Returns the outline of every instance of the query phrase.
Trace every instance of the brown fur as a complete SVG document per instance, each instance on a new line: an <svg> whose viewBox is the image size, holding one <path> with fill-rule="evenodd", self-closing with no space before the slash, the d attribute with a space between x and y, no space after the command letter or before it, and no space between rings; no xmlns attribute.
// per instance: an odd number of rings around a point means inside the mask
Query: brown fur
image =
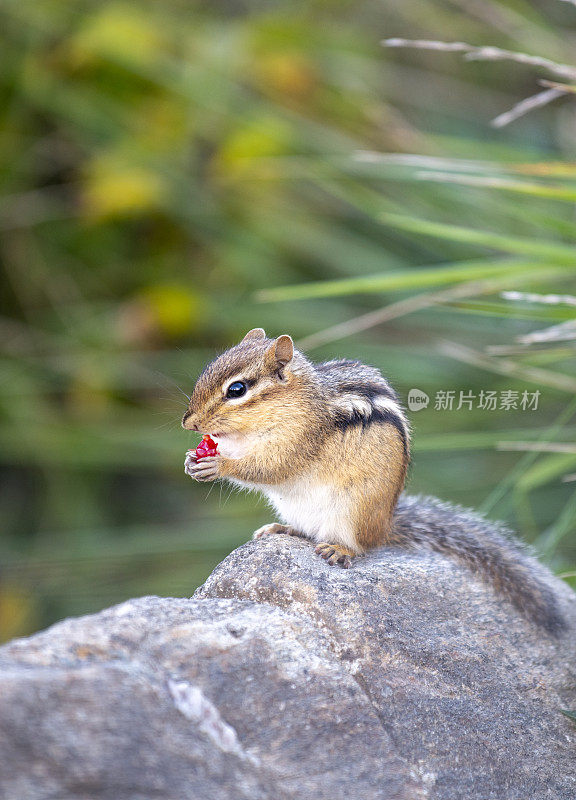
<svg viewBox="0 0 576 800"><path fill-rule="evenodd" d="M354 362L331 362L315 366L293 347L290 337L284 336L272 341L259 335L249 335L240 344L227 351L206 367L195 387L183 426L217 434L237 434L262 439L262 446L254 448L242 458L219 457L218 477L229 478L248 484L275 486L307 473L311 480L337 488L350 511L341 524L354 533L354 552L359 553L388 541L395 504L403 487L409 459L408 448L394 425L379 419L347 424L341 405L343 397L351 396L361 403L369 402L355 394L369 386L371 395L380 398L395 398L393 391L377 371ZM228 380L239 375L246 381L257 381L252 395L240 404L228 402L222 394Z"/></svg>

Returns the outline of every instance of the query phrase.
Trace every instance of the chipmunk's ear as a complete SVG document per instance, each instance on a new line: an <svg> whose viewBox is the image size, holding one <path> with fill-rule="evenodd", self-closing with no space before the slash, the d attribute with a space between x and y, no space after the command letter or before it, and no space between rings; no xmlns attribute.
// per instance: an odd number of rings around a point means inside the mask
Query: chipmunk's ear
<svg viewBox="0 0 576 800"><path fill-rule="evenodd" d="M244 337L242 341L264 339L266 338L266 334L263 328L254 328L247 333Z"/></svg>
<svg viewBox="0 0 576 800"><path fill-rule="evenodd" d="M276 369L281 369L285 366L292 360L294 353L294 347L292 339L289 335L280 335L269 347L266 353L266 360Z"/></svg>

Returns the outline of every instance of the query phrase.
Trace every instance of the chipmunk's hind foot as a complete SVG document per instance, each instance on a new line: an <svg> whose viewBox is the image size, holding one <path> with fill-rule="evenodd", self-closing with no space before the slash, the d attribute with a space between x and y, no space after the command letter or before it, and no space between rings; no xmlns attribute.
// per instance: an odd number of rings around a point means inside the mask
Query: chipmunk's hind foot
<svg viewBox="0 0 576 800"><path fill-rule="evenodd" d="M351 566L352 560L355 554L351 551L338 545L322 542L315 549L316 553L326 560L328 564L332 566L337 565L343 568L348 568Z"/></svg>
<svg viewBox="0 0 576 800"><path fill-rule="evenodd" d="M258 529L254 532L252 537L255 541L271 534L281 534L295 536L300 536L304 538L303 535L290 526L284 525L277 523L273 523L271 524L265 525Z"/></svg>

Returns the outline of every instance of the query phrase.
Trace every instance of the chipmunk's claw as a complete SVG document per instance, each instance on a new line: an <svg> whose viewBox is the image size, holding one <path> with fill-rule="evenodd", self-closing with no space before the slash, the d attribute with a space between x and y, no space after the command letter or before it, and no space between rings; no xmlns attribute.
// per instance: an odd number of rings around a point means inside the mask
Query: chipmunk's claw
<svg viewBox="0 0 576 800"><path fill-rule="evenodd" d="M216 480L219 476L219 470L220 456L208 456L202 457L199 461L194 454L190 450L185 461L185 471L189 476L198 481L211 481Z"/></svg>
<svg viewBox="0 0 576 800"><path fill-rule="evenodd" d="M193 470L197 462L196 459L196 455L194 450L187 450L184 466L185 473L191 477L193 477Z"/></svg>
<svg viewBox="0 0 576 800"><path fill-rule="evenodd" d="M277 523L274 523L265 525L258 529L254 532L252 538L256 540L272 534L282 534L294 536L301 536L301 534L290 526L284 525Z"/></svg>
<svg viewBox="0 0 576 800"><path fill-rule="evenodd" d="M328 564L332 566L337 565L343 568L350 568L354 554L354 553L338 545L322 542L315 549L316 553L326 560Z"/></svg>

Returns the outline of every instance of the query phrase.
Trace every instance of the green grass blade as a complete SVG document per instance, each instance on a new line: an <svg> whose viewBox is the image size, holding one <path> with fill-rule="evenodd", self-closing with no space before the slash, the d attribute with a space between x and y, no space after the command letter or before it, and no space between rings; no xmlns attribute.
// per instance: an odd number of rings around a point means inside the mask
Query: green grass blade
<svg viewBox="0 0 576 800"><path fill-rule="evenodd" d="M414 178L423 181L432 181L440 183L447 183L507 192L573 203L576 199L576 188L524 181L515 181L499 177L467 176L445 173L422 173Z"/></svg>
<svg viewBox="0 0 576 800"><path fill-rule="evenodd" d="M422 268L389 272L357 278L332 281L312 282L263 290L256 295L256 299L261 302L272 302L290 300L341 296L359 293L370 293L406 290L446 285L507 275L514 276L517 285L518 279L525 274L546 273L547 278L551 277L551 268L536 260L495 259L489 260L478 259ZM572 267L576 268L576 250L572 254Z"/></svg>
<svg viewBox="0 0 576 800"><path fill-rule="evenodd" d="M385 212L378 216L380 220L386 224L405 231L450 241L455 241L494 249L518 255L529 255L536 258L540 257L558 263L569 264L576 267L576 251L574 246L547 241L540 239L531 239L512 237L506 235L452 225Z"/></svg>

